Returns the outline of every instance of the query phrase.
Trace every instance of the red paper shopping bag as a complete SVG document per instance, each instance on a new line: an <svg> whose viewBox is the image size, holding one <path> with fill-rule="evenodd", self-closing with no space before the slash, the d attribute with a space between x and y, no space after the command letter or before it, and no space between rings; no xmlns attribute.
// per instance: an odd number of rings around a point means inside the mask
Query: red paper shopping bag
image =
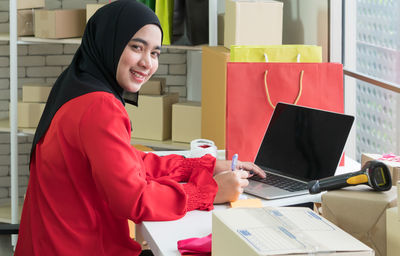
<svg viewBox="0 0 400 256"><path fill-rule="evenodd" d="M231 159L234 153L238 153L241 161L254 161L260 144L262 140L275 106L279 102L289 103L336 112L343 113L344 109L342 64L334 63L255 63L229 62L227 66L227 88L226 111L226 159Z"/></svg>

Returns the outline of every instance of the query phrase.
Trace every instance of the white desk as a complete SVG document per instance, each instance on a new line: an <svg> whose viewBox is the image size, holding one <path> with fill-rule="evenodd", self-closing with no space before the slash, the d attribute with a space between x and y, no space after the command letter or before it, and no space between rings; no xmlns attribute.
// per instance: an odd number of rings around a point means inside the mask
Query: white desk
<svg viewBox="0 0 400 256"><path fill-rule="evenodd" d="M136 225L136 232L140 232L141 236L148 244L155 256L181 256L177 248L177 241L184 239L196 237L202 237L211 233L212 229L212 211L190 211L183 218L173 221L147 221ZM321 194L317 194L315 195L305 195L273 200L262 200L264 206L286 206L311 202L321 202ZM348 172L356 171L360 169L360 164L352 159L346 157L344 166L337 169L336 174L340 174ZM215 210L227 209L228 205L215 205ZM182 151L172 151L168 153L180 154L185 153ZM164 155L169 152L159 152L158 155ZM223 152L218 152L219 156ZM248 197L253 197L249 195Z"/></svg>
<svg viewBox="0 0 400 256"><path fill-rule="evenodd" d="M177 248L177 241L188 238L205 236L211 233L212 229L212 211L190 211L182 218L175 221L154 221L156 222L147 221L136 225L136 232L140 232L143 238L148 244L155 256L181 256ZM321 198L319 194L314 195L307 195L275 200L262 200L264 206L284 206L312 202L320 202ZM227 209L228 205L215 205L215 210Z"/></svg>

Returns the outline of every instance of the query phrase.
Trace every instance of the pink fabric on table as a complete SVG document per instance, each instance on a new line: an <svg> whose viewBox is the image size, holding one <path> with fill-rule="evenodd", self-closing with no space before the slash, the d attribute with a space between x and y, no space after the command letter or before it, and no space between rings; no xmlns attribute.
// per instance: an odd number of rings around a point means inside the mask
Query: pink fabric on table
<svg viewBox="0 0 400 256"><path fill-rule="evenodd" d="M181 240L177 242L179 252L183 255L188 256L188 255L195 256L210 256L211 254L211 234L208 234L210 235L204 237L198 238L190 238Z"/></svg>

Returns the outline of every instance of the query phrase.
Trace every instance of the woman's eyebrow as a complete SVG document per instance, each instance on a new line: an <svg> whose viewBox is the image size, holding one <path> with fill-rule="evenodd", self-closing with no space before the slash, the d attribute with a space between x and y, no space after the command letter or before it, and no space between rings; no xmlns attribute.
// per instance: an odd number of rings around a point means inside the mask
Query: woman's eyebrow
<svg viewBox="0 0 400 256"><path fill-rule="evenodd" d="M140 38L132 38L131 41L139 42L147 46L148 46L148 42L147 41ZM155 49L160 50L161 50L161 46L159 45L155 47Z"/></svg>

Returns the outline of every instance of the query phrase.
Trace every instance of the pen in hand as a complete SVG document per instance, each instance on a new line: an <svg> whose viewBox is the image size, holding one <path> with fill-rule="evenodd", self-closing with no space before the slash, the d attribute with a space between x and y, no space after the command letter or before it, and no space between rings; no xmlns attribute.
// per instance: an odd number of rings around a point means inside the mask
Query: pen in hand
<svg viewBox="0 0 400 256"><path fill-rule="evenodd" d="M238 158L238 154L234 154L232 158L231 166L231 170L234 171L235 171Z"/></svg>
<svg viewBox="0 0 400 256"><path fill-rule="evenodd" d="M238 159L238 155L237 153L233 155L231 165L231 170L234 171L236 170L236 167ZM249 177L253 176L254 175L254 171L252 170L248 171L249 173Z"/></svg>

